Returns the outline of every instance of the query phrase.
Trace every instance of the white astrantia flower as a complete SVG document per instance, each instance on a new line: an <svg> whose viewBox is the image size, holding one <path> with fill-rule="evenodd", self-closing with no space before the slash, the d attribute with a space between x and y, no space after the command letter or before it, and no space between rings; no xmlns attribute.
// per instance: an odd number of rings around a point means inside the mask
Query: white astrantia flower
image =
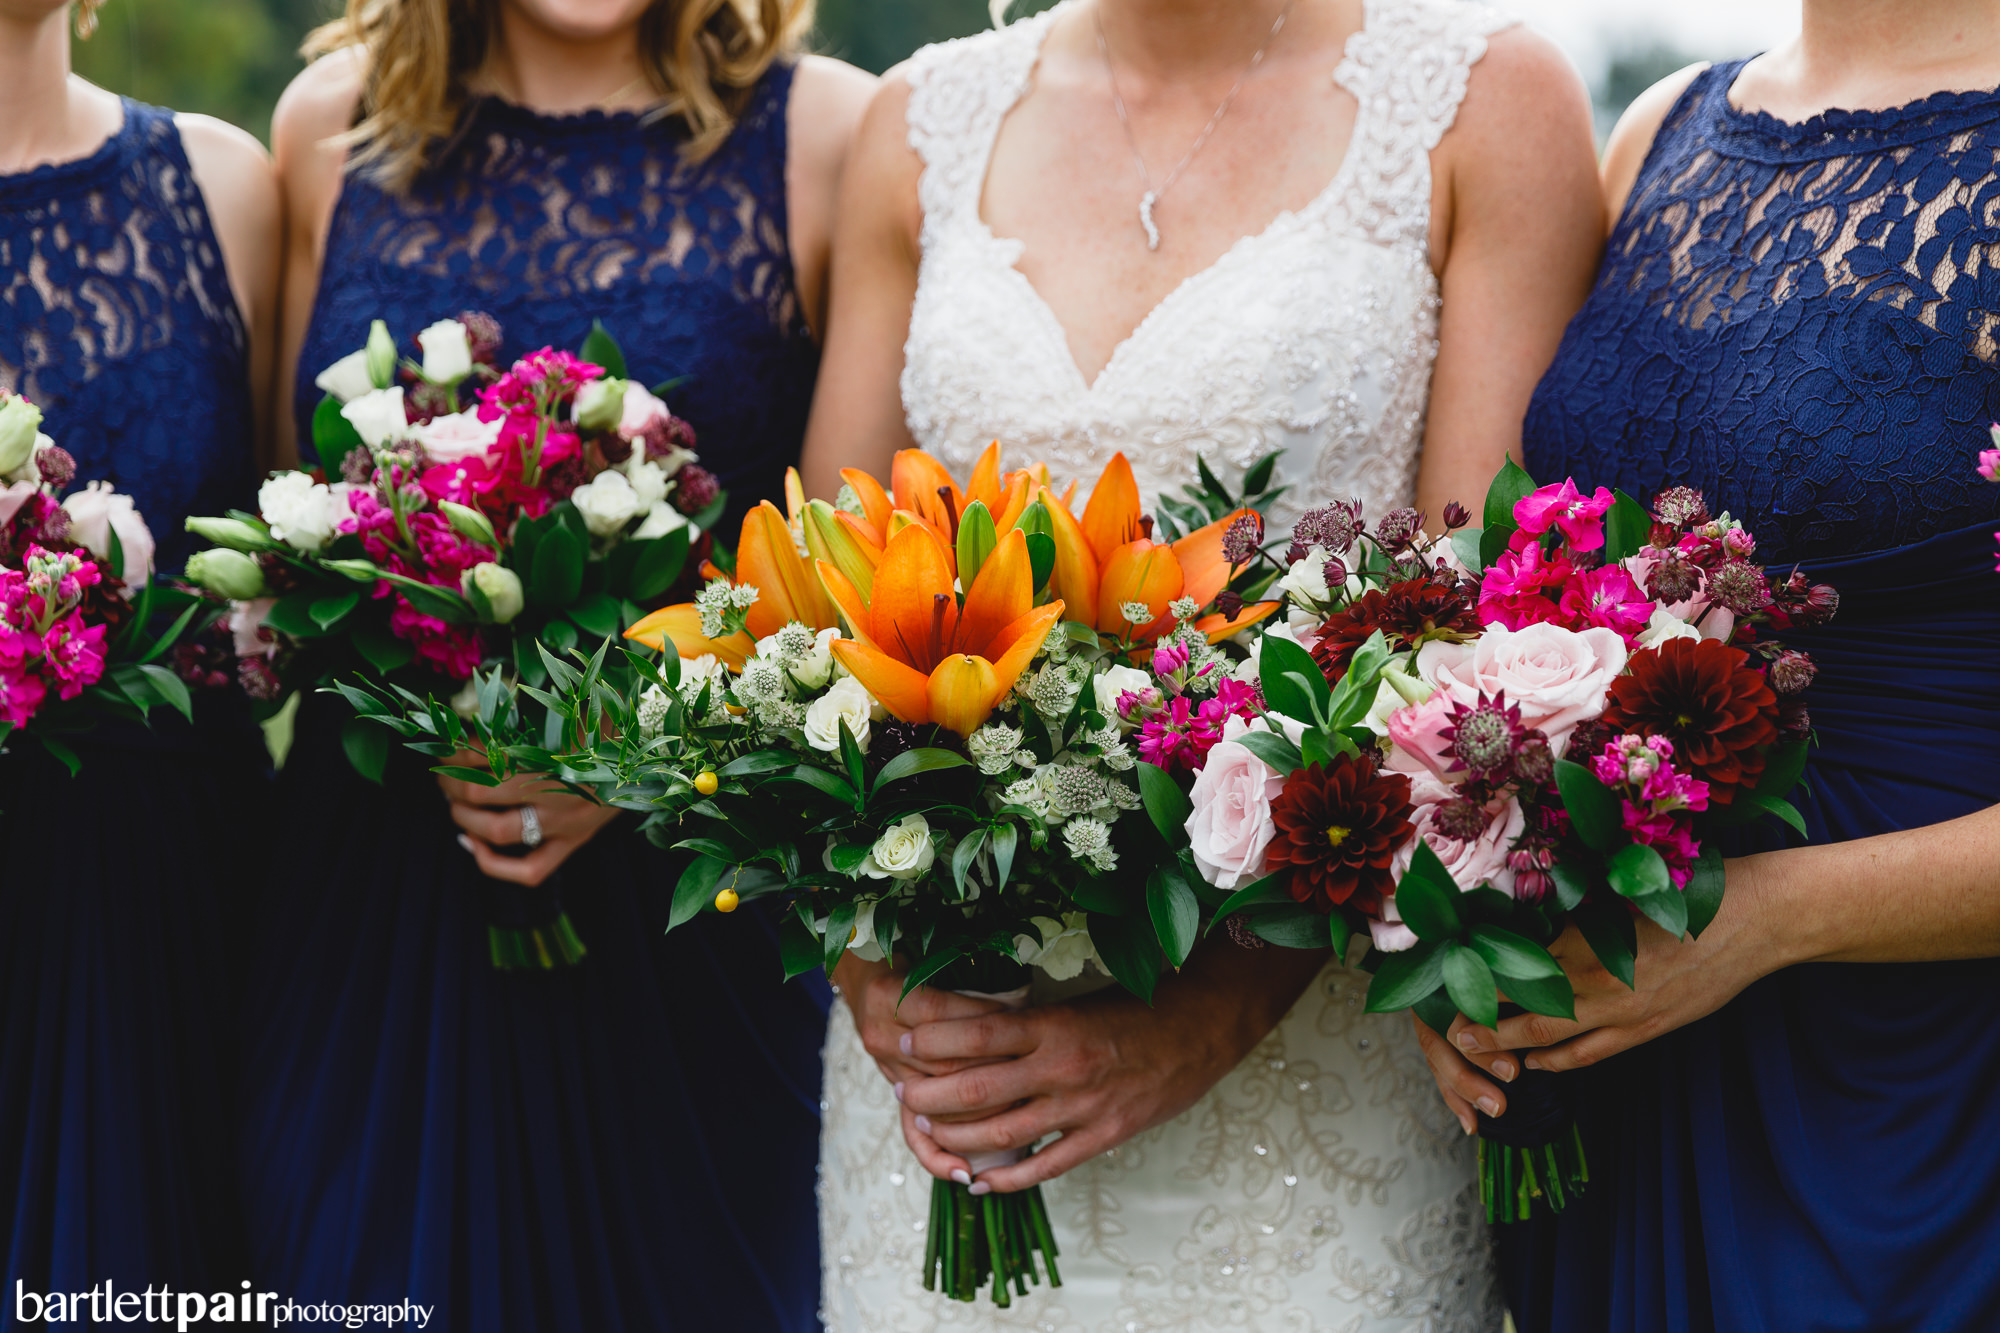
<svg viewBox="0 0 2000 1333"><path fill-rule="evenodd" d="M803 732L808 744L824 752L837 754L840 750L841 723L845 722L863 752L868 748L874 699L858 679L849 676L833 684L825 693L806 706Z"/></svg>
<svg viewBox="0 0 2000 1333"><path fill-rule="evenodd" d="M787 667L792 677L803 689L814 690L826 687L833 676L837 664L831 653L831 643L841 635L837 628L828 628L818 632L804 651L794 656ZM878 721L881 711L878 704L873 712ZM799 625L800 630L808 630L805 626Z"/></svg>
<svg viewBox="0 0 2000 1333"><path fill-rule="evenodd" d="M659 735L672 702L671 696L657 685L649 685L640 698L637 711L638 722L643 733L650 738Z"/></svg>
<svg viewBox="0 0 2000 1333"><path fill-rule="evenodd" d="M374 449L402 438L410 431L402 387L398 386L380 390L372 390L348 401L341 407L341 415L351 423L365 444Z"/></svg>
<svg viewBox="0 0 2000 1333"><path fill-rule="evenodd" d="M874 878L916 879L930 869L936 855L928 822L921 814L911 814L884 830L875 842L859 868L861 874Z"/></svg>
<svg viewBox="0 0 2000 1333"><path fill-rule="evenodd" d="M1110 842L1110 828L1097 818L1084 817L1070 821L1063 826L1063 837L1070 854L1078 861L1089 865L1101 872L1108 872L1117 866L1117 854Z"/></svg>
<svg viewBox="0 0 2000 1333"><path fill-rule="evenodd" d="M327 485L315 482L310 474L297 471L276 473L262 484L258 493L258 508L273 537L301 551L319 552L333 539L340 519L348 513L344 495L338 495Z"/></svg>
<svg viewBox="0 0 2000 1333"><path fill-rule="evenodd" d="M996 776L1017 764L1024 738L1023 732L1016 728L997 723L990 723L977 729L967 741L967 751L983 775Z"/></svg>
<svg viewBox="0 0 2000 1333"><path fill-rule="evenodd" d="M1044 781L1041 774L1052 767L1045 765L1034 773L1017 780L1003 789L1000 799L1001 804L1019 806L1046 820L1050 815L1050 804L1053 785L1053 774L1050 770L1048 781Z"/></svg>
<svg viewBox="0 0 2000 1333"><path fill-rule="evenodd" d="M344 404L371 393L374 388L368 369L368 354L365 347L339 359L322 370L315 378L315 386L338 401Z"/></svg>
<svg viewBox="0 0 2000 1333"><path fill-rule="evenodd" d="M737 585L718 578L710 581L695 595L694 604L700 619L702 637L710 639L720 639L728 632L727 621L731 612L746 609L757 601L758 589L753 585Z"/></svg>
<svg viewBox="0 0 2000 1333"><path fill-rule="evenodd" d="M1083 913L1068 913L1063 918L1041 917L1030 918L1040 937L1023 934L1014 937L1016 957L1022 964L1037 968L1056 981L1072 980L1081 974L1086 966L1093 966L1102 973L1106 971L1090 937L1087 916Z"/></svg>
<svg viewBox="0 0 2000 1333"><path fill-rule="evenodd" d="M423 352L422 372L425 379L435 384L454 385L471 373L473 363L468 332L463 323L455 319L437 321L418 333L417 340Z"/></svg>
<svg viewBox="0 0 2000 1333"><path fill-rule="evenodd" d="M643 510L638 495L631 484L622 473L608 470L571 492L570 500L582 517L589 532L596 537L609 537L619 532Z"/></svg>

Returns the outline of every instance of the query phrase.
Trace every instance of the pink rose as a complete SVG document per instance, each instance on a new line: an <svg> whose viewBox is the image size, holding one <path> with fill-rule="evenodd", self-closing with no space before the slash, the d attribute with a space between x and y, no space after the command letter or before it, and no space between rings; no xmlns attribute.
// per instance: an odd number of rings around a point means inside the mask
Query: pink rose
<svg viewBox="0 0 2000 1333"><path fill-rule="evenodd" d="M1434 641L1421 648L1416 663L1419 675L1462 704L1473 705L1481 694L1493 699L1503 692L1509 704L1519 707L1524 726L1542 729L1558 757L1575 727L1602 714L1609 687L1625 666L1629 650L1615 630L1593 627L1576 632L1543 622L1516 631L1493 625L1468 645Z"/></svg>
<svg viewBox="0 0 2000 1333"><path fill-rule="evenodd" d="M415 435L433 464L445 465L484 455L499 441L503 424L502 420L482 421L475 409L437 417L416 428Z"/></svg>
<svg viewBox="0 0 2000 1333"><path fill-rule="evenodd" d="M1225 721L1224 739L1209 749L1205 764L1195 778L1191 793L1192 812L1185 824L1195 862L1205 881L1231 892L1263 876L1266 849L1274 834L1269 805L1283 788L1286 775L1278 774L1238 741L1248 730L1270 730L1261 719L1249 724L1234 714Z"/></svg>
<svg viewBox="0 0 2000 1333"><path fill-rule="evenodd" d="M1385 953L1401 952L1415 947L1419 942L1419 938L1411 928L1404 924L1394 901L1392 894L1383 900L1382 919L1368 921L1374 947Z"/></svg>
<svg viewBox="0 0 2000 1333"><path fill-rule="evenodd" d="M264 622L277 599L273 597L264 597L249 601L233 603L228 619L228 627L232 635L235 653L239 660L267 656L276 652L276 636L264 628Z"/></svg>
<svg viewBox="0 0 2000 1333"><path fill-rule="evenodd" d="M21 508L41 491L39 484L29 481L21 481L0 489L0 527L4 527L12 521Z"/></svg>
<svg viewBox="0 0 2000 1333"><path fill-rule="evenodd" d="M70 519L69 539L87 548L98 561L108 561L111 551L110 533L117 532L125 565L122 571L112 571L131 588L144 584L152 572L155 541L130 497L113 491L109 482L96 481L64 498L63 507Z"/></svg>
<svg viewBox="0 0 2000 1333"><path fill-rule="evenodd" d="M1434 828L1441 803L1460 798L1457 789L1425 774L1412 779L1413 825L1419 838L1429 844L1462 892L1486 884L1513 896L1515 873L1507 864L1508 853L1525 830L1526 818L1518 801L1512 798L1487 805L1487 826L1477 837L1463 842L1449 837ZM1409 840L1396 851L1391 867L1399 881L1413 862L1416 839Z"/></svg>
<svg viewBox="0 0 2000 1333"><path fill-rule="evenodd" d="M639 438L655 420L670 417L670 412L665 402L637 383L626 382L618 433L630 441Z"/></svg>
<svg viewBox="0 0 2000 1333"><path fill-rule="evenodd" d="M1447 773L1452 762L1452 743L1441 735L1450 727L1455 698L1447 691L1441 690L1423 702L1405 707L1391 714L1386 721L1386 732L1394 747L1385 767L1412 776L1427 774L1443 782L1453 781Z"/></svg>

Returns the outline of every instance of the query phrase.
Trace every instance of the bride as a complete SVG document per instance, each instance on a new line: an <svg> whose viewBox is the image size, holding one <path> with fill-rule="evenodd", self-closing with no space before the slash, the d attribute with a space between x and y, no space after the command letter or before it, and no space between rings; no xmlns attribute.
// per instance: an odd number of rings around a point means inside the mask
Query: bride
<svg viewBox="0 0 2000 1333"><path fill-rule="evenodd" d="M804 458L809 488L831 496L845 465L886 474L893 450L921 444L963 476L989 439L1003 440L1011 467L1043 459L1059 475L1089 479L1122 450L1150 497L1196 479L1198 456L1228 482L1273 450L1289 491L1266 515L1279 533L1311 506L1359 496L1373 517L1414 500L1435 515L1452 499L1474 506L1518 434L1527 398L1590 283L1603 234L1586 94L1550 45L1466 0L1070 0L1013 26L924 50L885 80L854 147L836 236L830 339ZM1018 1014L922 988L903 1003L889 967L846 961L827 1056L821 1192L826 1316L831 1333L965 1327L1111 1333L1129 1330L1496 1330L1501 1320L1466 1140L1438 1105L1406 1020L1361 1013L1366 981L1324 954L1239 945L1217 936L1145 1007L1119 989L1056 997ZM1066 1281L1007 1310L950 1304L919 1286L929 1173L967 1180L969 1156L1056 1137L1032 1158L982 1174L974 1189L1013 1190L1046 1180Z"/></svg>

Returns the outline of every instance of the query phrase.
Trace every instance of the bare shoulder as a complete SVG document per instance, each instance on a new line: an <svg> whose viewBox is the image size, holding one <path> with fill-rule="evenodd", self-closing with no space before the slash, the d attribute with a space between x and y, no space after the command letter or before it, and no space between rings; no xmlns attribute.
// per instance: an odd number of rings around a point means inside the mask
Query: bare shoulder
<svg viewBox="0 0 2000 1333"><path fill-rule="evenodd" d="M365 54L358 48L347 48L319 58L294 77L281 96L273 113L272 140L280 171L290 175L296 161L325 155L303 152L349 129L361 98L366 71Z"/></svg>
<svg viewBox="0 0 2000 1333"><path fill-rule="evenodd" d="M205 192L229 196L232 206L276 205L276 188L269 155L257 138L235 125L207 115L177 112L174 118L185 152Z"/></svg>
<svg viewBox="0 0 2000 1333"><path fill-rule="evenodd" d="M878 83L877 77L848 63L829 57L810 55L800 59L794 76L788 117L792 143L816 157L829 157L836 161L844 155L866 111Z"/></svg>
<svg viewBox="0 0 2000 1333"><path fill-rule="evenodd" d="M1523 132L1539 132L1558 127L1565 130L1590 120L1590 97L1585 81L1569 57L1551 40L1528 27L1516 25L1491 35L1485 55L1473 66L1452 133L1479 155L1489 146L1511 141Z"/></svg>
<svg viewBox="0 0 2000 1333"><path fill-rule="evenodd" d="M1653 85L1635 99L1619 119L1608 140L1603 158L1602 175L1609 218L1616 219L1623 211L1624 204L1664 120L1697 77L1710 67L1706 61L1688 66Z"/></svg>

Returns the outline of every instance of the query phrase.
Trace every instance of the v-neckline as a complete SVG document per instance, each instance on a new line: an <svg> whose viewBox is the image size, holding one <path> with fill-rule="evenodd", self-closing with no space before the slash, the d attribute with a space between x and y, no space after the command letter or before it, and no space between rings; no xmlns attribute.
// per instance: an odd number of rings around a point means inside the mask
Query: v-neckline
<svg viewBox="0 0 2000 1333"><path fill-rule="evenodd" d="M1259 230L1240 237L1209 263L1191 272L1168 291L1113 348L1094 378L1086 378L1070 342L1067 328L1032 280L1018 268L1018 260L1025 252L1025 240L996 234L982 214L985 187L1003 124L1030 89L1047 39L1058 15L1077 6L1081 0L1065 0L1043 16L1042 30L1034 35L1033 54L1010 101L997 117L980 166L970 212L974 229L996 259L1008 252L1001 265L1018 284L1078 390L1084 397L1092 397L1134 345L1192 290L1225 268L1238 255L1281 233L1326 206L1349 175L1367 108L1365 100L1339 80L1340 71L1354 58L1356 42L1368 33L1376 0L1363 0L1361 25L1343 42L1341 58L1328 76L1356 101L1355 121L1341 159L1328 183L1300 208L1281 210Z"/></svg>

